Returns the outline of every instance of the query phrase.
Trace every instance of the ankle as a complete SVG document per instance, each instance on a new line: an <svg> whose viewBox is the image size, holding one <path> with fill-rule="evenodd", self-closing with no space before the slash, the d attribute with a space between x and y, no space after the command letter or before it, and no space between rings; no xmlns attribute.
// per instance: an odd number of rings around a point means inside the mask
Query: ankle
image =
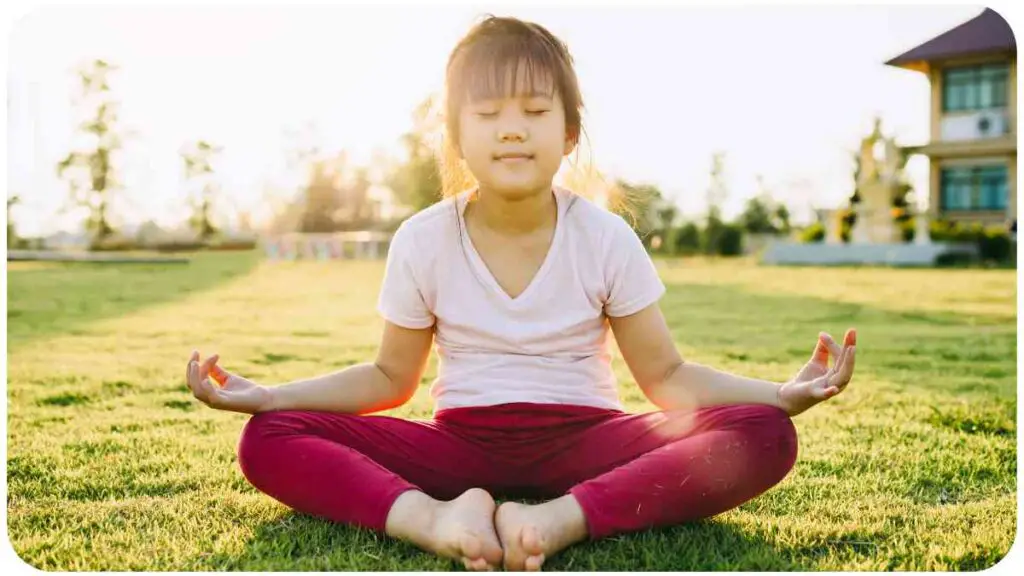
<svg viewBox="0 0 1024 576"><path fill-rule="evenodd" d="M568 494L544 504L549 507L550 513L548 517L558 523L559 531L566 541L565 545L572 544L586 539L588 535L588 529L585 515L581 506L573 495Z"/></svg>
<svg viewBox="0 0 1024 576"><path fill-rule="evenodd" d="M408 490L400 495L395 501L388 513L385 525L385 533L392 537L412 541L418 543L429 535L437 513L437 509L440 502L418 490Z"/></svg>

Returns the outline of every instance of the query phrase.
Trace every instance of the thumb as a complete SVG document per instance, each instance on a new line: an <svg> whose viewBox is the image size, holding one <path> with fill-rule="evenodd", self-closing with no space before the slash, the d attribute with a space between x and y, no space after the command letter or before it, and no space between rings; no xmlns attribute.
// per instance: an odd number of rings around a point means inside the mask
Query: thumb
<svg viewBox="0 0 1024 576"><path fill-rule="evenodd" d="M819 336L811 360L816 363L823 364L827 366L829 354L829 347L826 341L827 335L823 332L818 334Z"/></svg>
<svg viewBox="0 0 1024 576"><path fill-rule="evenodd" d="M230 376L231 375L217 364L216 363L211 366L210 371L210 376L222 386L224 386Z"/></svg>

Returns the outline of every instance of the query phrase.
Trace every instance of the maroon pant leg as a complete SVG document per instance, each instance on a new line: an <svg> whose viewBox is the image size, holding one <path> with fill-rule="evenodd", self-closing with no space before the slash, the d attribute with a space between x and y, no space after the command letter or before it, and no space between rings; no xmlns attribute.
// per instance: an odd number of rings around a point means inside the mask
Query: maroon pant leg
<svg viewBox="0 0 1024 576"><path fill-rule="evenodd" d="M536 473L552 495L568 492L574 495L585 513L591 538L596 539L620 533L673 525L713 516L734 508L764 492L781 481L791 469L797 456L797 439L794 425L784 410L764 405L735 405L707 408L694 412L676 411L612 415L565 440L559 447L562 454Z"/></svg>
<svg viewBox="0 0 1024 576"><path fill-rule="evenodd" d="M388 512L399 494L417 488L438 499L452 499L471 487L490 485L498 474L484 451L438 421L417 421L377 415L363 416L311 411L275 411L255 415L246 424L238 446L239 464L244 475L257 489L295 510L335 521L383 531Z"/></svg>

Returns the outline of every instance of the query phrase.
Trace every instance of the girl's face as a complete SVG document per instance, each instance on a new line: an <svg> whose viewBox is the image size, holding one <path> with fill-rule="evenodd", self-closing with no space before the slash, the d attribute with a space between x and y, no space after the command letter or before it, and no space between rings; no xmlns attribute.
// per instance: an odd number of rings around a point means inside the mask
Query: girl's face
<svg viewBox="0 0 1024 576"><path fill-rule="evenodd" d="M550 83L526 82L526 74L516 74L520 80L511 95L467 100L460 110L459 137L461 155L482 189L510 200L548 191L565 155L572 151L574 144L567 136L565 116L561 98Z"/></svg>

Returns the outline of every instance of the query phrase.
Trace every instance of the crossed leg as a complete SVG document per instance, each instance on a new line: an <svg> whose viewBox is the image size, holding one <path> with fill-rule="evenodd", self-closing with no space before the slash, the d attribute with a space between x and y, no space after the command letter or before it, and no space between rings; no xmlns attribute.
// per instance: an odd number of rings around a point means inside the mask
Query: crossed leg
<svg viewBox="0 0 1024 576"><path fill-rule="evenodd" d="M549 465L537 467L537 481L550 495L563 495L538 506L504 502L496 513L496 527L504 549L504 564L509 570L539 570L545 559L578 541L673 525L710 517L739 506L779 483L790 472L797 455L796 431L788 415L780 409L762 405L737 405L706 408L695 412L667 411L612 416L568 438Z"/></svg>
<svg viewBox="0 0 1024 576"><path fill-rule="evenodd" d="M501 566L502 552L494 527L495 502L489 493L475 486L487 486L495 472L485 452L436 422L408 420L385 416L364 416L302 411L281 411L257 414L247 422L238 446L239 463L245 477L259 490L295 510L339 522L373 529L408 541L431 552L461 561L469 569L483 570Z"/></svg>

